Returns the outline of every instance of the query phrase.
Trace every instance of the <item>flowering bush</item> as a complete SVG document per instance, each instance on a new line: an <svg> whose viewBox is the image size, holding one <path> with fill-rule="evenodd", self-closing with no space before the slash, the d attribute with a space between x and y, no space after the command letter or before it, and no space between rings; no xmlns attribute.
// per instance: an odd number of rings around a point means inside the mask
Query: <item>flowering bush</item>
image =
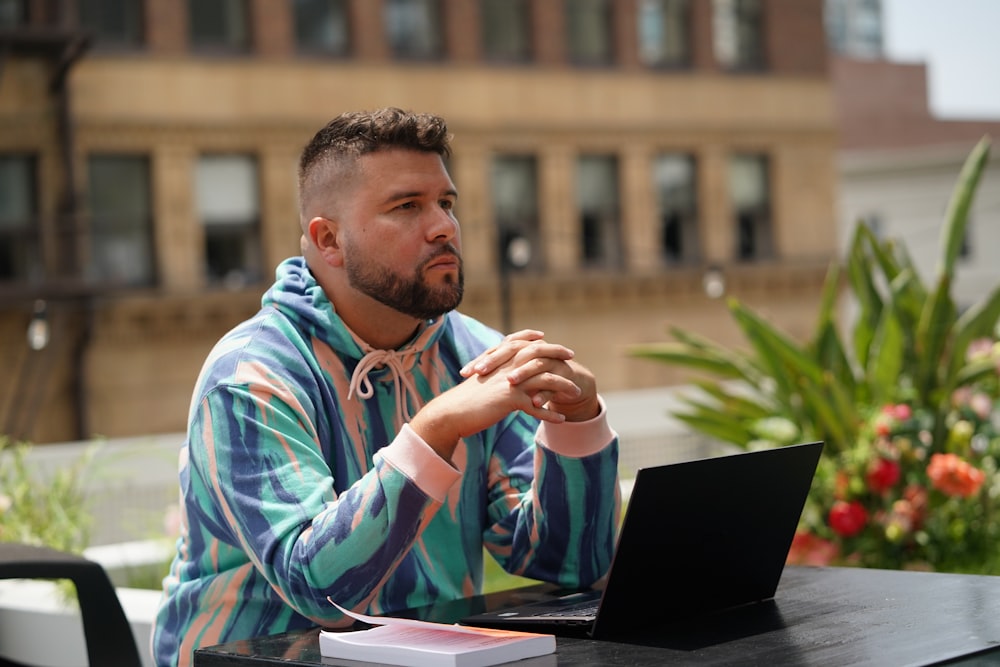
<svg viewBox="0 0 1000 667"><path fill-rule="evenodd" d="M953 392L944 419L947 427L936 441L934 418L928 410L905 403L887 404L873 411L863 423L856 446L822 460L788 562L813 565L842 564L895 569L919 569L1000 574L1000 476L996 475L1000 453L1000 405L996 375L973 386L963 386ZM985 341L970 348L970 356L987 356L1000 365L1000 345Z"/></svg>
<svg viewBox="0 0 1000 667"><path fill-rule="evenodd" d="M989 139L984 138L967 158L945 215L935 281L926 286L906 249L894 239L879 239L864 224L856 226L845 263L832 262L824 287L816 331L808 341L796 341L732 297L726 302L749 344L747 349L730 349L674 326L675 341L633 347L633 355L684 366L720 378L696 383L700 391L683 397L684 411L675 412L676 418L713 438L750 449L821 440L826 444L789 558L794 563L928 569L1000 574L1000 518L997 514L1000 413L1000 343L1000 285L994 286L981 301L960 310L950 292L973 196L988 157ZM841 323L838 310L845 283L857 313L850 327Z"/></svg>

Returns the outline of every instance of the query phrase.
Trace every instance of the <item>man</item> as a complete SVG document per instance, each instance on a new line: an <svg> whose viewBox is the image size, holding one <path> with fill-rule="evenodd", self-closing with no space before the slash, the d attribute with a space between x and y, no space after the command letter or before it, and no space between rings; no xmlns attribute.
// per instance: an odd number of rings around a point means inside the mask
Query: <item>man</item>
<svg viewBox="0 0 1000 667"><path fill-rule="evenodd" d="M484 546L508 572L572 587L592 584L605 574L612 555L618 517L617 438L608 426L592 374L573 359L573 352L528 329L505 337L454 310L462 299L463 275L458 224L453 209L458 195L442 161L449 153L448 129L439 117L388 109L340 116L321 129L302 152L299 180L303 256L283 262L258 314L223 337L207 359L195 389L181 461L182 531L154 631L153 648L158 665L189 664L196 647L316 625L334 626L348 622L329 602L375 614L476 594L482 588Z"/></svg>

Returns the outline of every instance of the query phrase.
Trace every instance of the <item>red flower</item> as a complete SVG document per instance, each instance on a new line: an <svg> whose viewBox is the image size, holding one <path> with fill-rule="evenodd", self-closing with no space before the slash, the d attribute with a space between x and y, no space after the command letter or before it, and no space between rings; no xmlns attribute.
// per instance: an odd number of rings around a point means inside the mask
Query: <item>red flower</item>
<svg viewBox="0 0 1000 667"><path fill-rule="evenodd" d="M933 487L950 496L970 497L977 493L985 479L985 473L954 454L933 454L927 469L927 473Z"/></svg>
<svg viewBox="0 0 1000 667"><path fill-rule="evenodd" d="M838 549L835 543L805 531L797 531L793 539L786 561L791 565L827 566L837 557Z"/></svg>
<svg viewBox="0 0 1000 667"><path fill-rule="evenodd" d="M875 493L882 493L886 491L896 484L899 480L901 472L899 464L896 461L880 457L876 459L869 465L866 477L869 488Z"/></svg>
<svg viewBox="0 0 1000 667"><path fill-rule="evenodd" d="M864 528L868 518L867 512L859 501L850 501L838 500L831 507L828 518L831 528L842 537L851 537L857 534Z"/></svg>

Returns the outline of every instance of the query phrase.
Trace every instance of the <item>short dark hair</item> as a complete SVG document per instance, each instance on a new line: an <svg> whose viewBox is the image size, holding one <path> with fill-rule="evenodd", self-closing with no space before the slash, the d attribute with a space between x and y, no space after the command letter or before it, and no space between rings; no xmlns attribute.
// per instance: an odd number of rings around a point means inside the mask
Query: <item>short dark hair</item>
<svg viewBox="0 0 1000 667"><path fill-rule="evenodd" d="M339 115L318 131L303 150L299 163L299 181L301 186L312 166L327 157L355 159L363 155L391 148L400 148L435 153L445 158L450 155L450 138L445 121L441 118L431 114L409 112L393 107L370 111L349 112Z"/></svg>

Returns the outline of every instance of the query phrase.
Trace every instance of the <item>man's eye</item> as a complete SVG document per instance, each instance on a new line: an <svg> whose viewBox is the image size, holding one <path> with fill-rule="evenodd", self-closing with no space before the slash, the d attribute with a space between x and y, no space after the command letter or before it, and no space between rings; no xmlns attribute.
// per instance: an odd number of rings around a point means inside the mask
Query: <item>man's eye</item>
<svg viewBox="0 0 1000 667"><path fill-rule="evenodd" d="M442 200L440 203L441 207L446 210L451 210L454 206L454 202L450 200Z"/></svg>
<svg viewBox="0 0 1000 667"><path fill-rule="evenodd" d="M403 209L411 209L416 207L416 203L411 201L407 202L405 202L398 205L398 208Z"/></svg>

